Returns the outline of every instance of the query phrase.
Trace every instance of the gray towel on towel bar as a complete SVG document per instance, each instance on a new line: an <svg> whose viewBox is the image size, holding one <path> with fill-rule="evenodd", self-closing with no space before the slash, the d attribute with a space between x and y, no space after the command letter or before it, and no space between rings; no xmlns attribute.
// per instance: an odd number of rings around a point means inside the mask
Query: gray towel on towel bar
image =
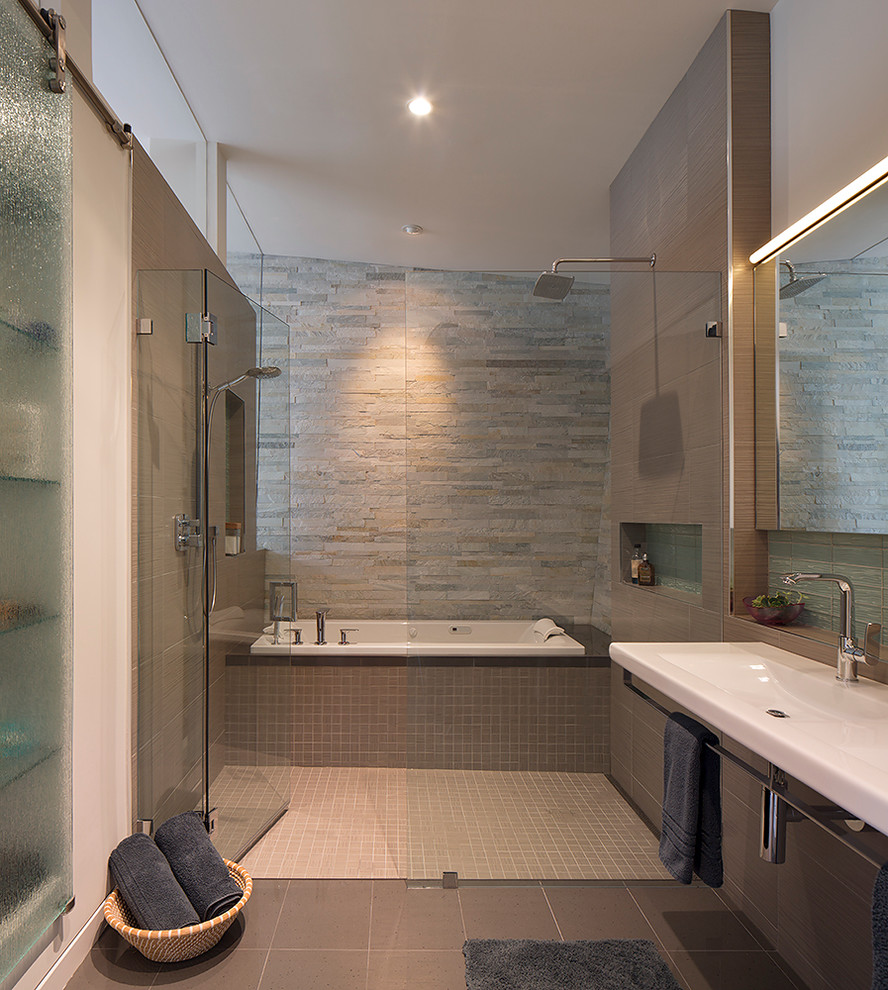
<svg viewBox="0 0 888 990"><path fill-rule="evenodd" d="M201 920L174 875L167 860L148 833L136 833L122 840L110 855L109 864L112 880L140 928L151 930L176 929L199 923Z"/></svg>
<svg viewBox="0 0 888 990"><path fill-rule="evenodd" d="M873 891L872 912L873 974L872 981L872 990L888 990L888 862L880 868L876 878Z"/></svg>
<svg viewBox="0 0 888 990"><path fill-rule="evenodd" d="M243 891L231 877L223 860L211 842L199 812L185 812L166 821L156 830L155 841L169 862L175 877L203 922L219 916L232 908L243 897Z"/></svg>
<svg viewBox="0 0 888 990"><path fill-rule="evenodd" d="M721 837L720 758L706 743L717 743L717 738L699 722L681 713L672 713L666 723L664 735L664 791L662 829L659 850L660 859L672 875L682 883L690 884L694 872L710 887L720 887L723 882Z"/></svg>

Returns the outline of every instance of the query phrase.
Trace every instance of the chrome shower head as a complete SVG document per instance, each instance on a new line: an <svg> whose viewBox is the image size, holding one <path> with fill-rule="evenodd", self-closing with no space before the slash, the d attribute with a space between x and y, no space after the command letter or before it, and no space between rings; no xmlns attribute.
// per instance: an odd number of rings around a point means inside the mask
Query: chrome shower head
<svg viewBox="0 0 888 990"><path fill-rule="evenodd" d="M537 297L560 301L564 300L571 288L575 280L574 276L558 274L558 267L562 265L630 263L643 263L648 264L652 270L656 262L656 255L652 254L648 257L594 258L564 258L556 260L549 271L543 272L536 281L532 294Z"/></svg>
<svg viewBox="0 0 888 990"><path fill-rule="evenodd" d="M828 273L808 273L798 274L790 261L782 261L781 265L785 266L789 273L789 281L779 287L779 299L785 299L792 298L800 294L826 278Z"/></svg>
<svg viewBox="0 0 888 990"><path fill-rule="evenodd" d="M228 389L250 377L260 380L265 380L278 377L281 373L281 369L273 366L259 367L251 368L239 376L233 379L208 389L209 392L219 392Z"/></svg>
<svg viewBox="0 0 888 990"><path fill-rule="evenodd" d="M780 299L787 299L792 298L800 294L826 278L825 275L817 274L819 275L812 275L796 276L780 287L779 293Z"/></svg>
<svg viewBox="0 0 888 990"><path fill-rule="evenodd" d="M533 295L542 298L561 301L567 296L575 280L574 276L556 274L553 270L541 274L538 278L533 289Z"/></svg>

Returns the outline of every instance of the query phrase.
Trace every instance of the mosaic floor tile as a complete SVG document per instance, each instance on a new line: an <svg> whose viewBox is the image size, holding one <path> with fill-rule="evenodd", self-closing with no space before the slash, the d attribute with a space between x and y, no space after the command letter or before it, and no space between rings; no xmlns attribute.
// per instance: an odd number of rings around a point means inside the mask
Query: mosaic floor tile
<svg viewBox="0 0 888 990"><path fill-rule="evenodd" d="M656 839L603 774L539 772L416 770L365 768L293 768L291 776L292 798L290 810L243 859L243 865L256 877L437 879L446 871L456 871L464 880L664 880L670 878L658 860Z"/></svg>

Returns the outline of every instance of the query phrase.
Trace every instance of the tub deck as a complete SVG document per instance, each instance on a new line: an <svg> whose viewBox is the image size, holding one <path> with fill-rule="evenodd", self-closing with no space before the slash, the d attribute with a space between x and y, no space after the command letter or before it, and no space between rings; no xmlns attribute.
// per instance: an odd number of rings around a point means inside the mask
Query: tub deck
<svg viewBox="0 0 888 990"><path fill-rule="evenodd" d="M270 625L249 649L252 655L332 657L362 656L402 658L411 656L582 657L587 652L582 644L565 633L553 635L544 640L533 630L533 621L478 621L458 622L434 621L354 620L327 615L326 623L326 645L320 646L315 642L317 633L315 621L309 619L283 623L284 642L275 645ZM298 646L292 642L296 629L301 630L302 643ZM342 630L347 630L348 645L340 644Z"/></svg>

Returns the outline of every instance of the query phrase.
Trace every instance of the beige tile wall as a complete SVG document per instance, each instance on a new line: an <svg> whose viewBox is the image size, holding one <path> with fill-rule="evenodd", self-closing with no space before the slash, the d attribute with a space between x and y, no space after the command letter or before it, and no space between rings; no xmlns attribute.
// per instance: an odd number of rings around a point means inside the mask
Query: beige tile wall
<svg viewBox="0 0 888 990"><path fill-rule="evenodd" d="M722 383L726 383L727 344L732 347L735 378L734 468L738 479L734 509L734 561L736 579L744 589L754 575L766 574L766 540L754 530L752 414L752 286L747 254L769 238L768 15L729 10L612 186L612 249L619 254L655 250L663 267L721 271L733 286L731 337L722 341ZM789 825L787 863L773 866L759 860L759 788L727 765L722 772L726 892L757 925L811 990L869 990L871 965L870 904L874 869L810 822ZM727 575L727 513L704 526L704 601L700 607L634 594L614 579L614 638L655 640L759 639L750 624L728 616L731 575ZM631 521L691 522L683 480L666 477L668 484L652 485L635 456L633 420L643 399L632 388L633 361L643 378L651 373L644 328L622 325L615 296L613 314L614 337L626 350L613 367L613 504L622 507L624 497L633 500ZM612 775L655 823L661 819L663 718L625 689L617 668L612 683ZM691 498L696 512L727 502L726 460L717 453L718 437L681 435L685 450L697 442ZM821 660L826 653L819 645L785 633L766 634L768 639ZM710 423L726 424L730 409L725 384L708 398ZM703 383L700 366L690 362L675 377L680 397ZM681 361L694 357L679 346L673 353Z"/></svg>

